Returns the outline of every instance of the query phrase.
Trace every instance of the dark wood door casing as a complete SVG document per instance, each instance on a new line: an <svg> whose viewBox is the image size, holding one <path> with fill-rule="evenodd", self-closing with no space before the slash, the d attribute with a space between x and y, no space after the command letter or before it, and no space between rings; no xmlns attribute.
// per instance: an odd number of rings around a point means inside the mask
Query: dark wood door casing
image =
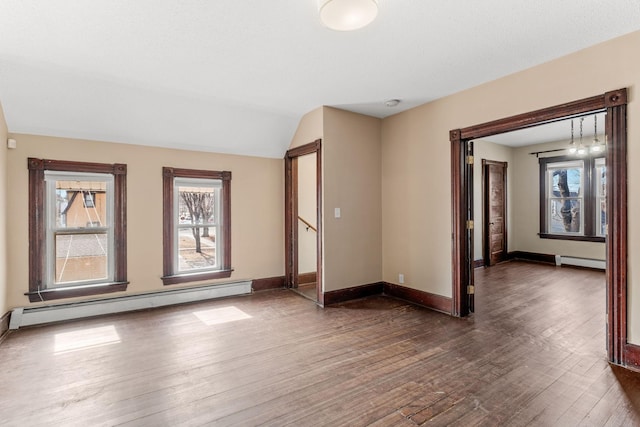
<svg viewBox="0 0 640 427"><path fill-rule="evenodd" d="M485 266L490 266L505 260L507 253L507 200L506 196L507 186L507 163L483 159L482 163L483 167L483 208L484 212L483 221L483 257Z"/></svg>
<svg viewBox="0 0 640 427"><path fill-rule="evenodd" d="M626 120L627 88L622 88L599 95L493 121L461 129L450 130L452 168L451 169L452 191L452 276L453 314L459 316L468 314L466 285L469 260L465 258L467 241L463 228L464 214L468 208L467 192L471 190L465 187L464 170L461 166L460 160L466 141L526 128L579 115L601 111L606 111L606 133L607 137L606 162L608 171L607 182L607 190L608 234L606 239L607 253L607 347L609 362L621 365L634 364L639 357L637 347L627 343L627 141Z"/></svg>
<svg viewBox="0 0 640 427"><path fill-rule="evenodd" d="M285 156L285 281L285 287L292 288L298 286L298 214L297 161L300 156L316 153L316 192L317 230L316 235L317 247L317 290L316 301L319 305L324 306L324 295L322 291L323 264L322 255L322 174L321 140L319 139L313 142L288 150Z"/></svg>

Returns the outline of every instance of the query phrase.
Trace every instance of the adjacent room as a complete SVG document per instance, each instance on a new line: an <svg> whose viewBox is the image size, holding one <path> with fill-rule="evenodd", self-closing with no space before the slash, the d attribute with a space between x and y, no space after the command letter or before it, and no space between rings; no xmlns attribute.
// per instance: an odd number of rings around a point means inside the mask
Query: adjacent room
<svg viewBox="0 0 640 427"><path fill-rule="evenodd" d="M640 5L634 0L515 1L447 2L364 0L313 0L264 2L4 0L0 4L0 270L0 425L292 425L301 426L640 425L640 229L633 214L640 206L639 150Z"/></svg>

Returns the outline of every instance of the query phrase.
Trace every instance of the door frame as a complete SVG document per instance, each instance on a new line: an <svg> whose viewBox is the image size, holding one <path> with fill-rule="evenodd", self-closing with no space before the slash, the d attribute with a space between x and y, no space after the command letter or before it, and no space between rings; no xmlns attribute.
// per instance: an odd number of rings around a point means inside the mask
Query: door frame
<svg viewBox="0 0 640 427"><path fill-rule="evenodd" d="M465 232L465 214L468 210L468 192L474 189L467 186L462 165L464 161L464 149L466 141L535 126L541 124L600 111L607 112L605 128L607 140L606 163L608 168L607 187L608 235L606 239L607 323L607 352L610 363L622 365L635 364L638 356L636 346L627 343L627 138L626 125L627 89L623 88L591 97L460 129L450 130L452 168L451 172L452 186L452 250L453 315L464 316L469 314L466 283L473 277L467 277L468 266L471 261L466 256L469 240Z"/></svg>
<svg viewBox="0 0 640 427"><path fill-rule="evenodd" d="M285 276L285 288L298 288L298 168L298 157L316 153L316 188L317 198L316 202L317 216L317 230L316 234L317 260L316 276L317 284L316 302L320 305L324 306L323 281L322 232L322 171L321 138L313 142L288 150L285 155Z"/></svg>
<svg viewBox="0 0 640 427"><path fill-rule="evenodd" d="M491 166L501 166L503 169L503 201L504 205L503 220L504 226L503 241L504 255L508 253L507 217L508 213L507 198L507 176L508 162L490 160L482 159L482 186L483 192L482 196L483 200L483 219L482 223L483 229L483 262L484 266L491 266L491 249L489 215L490 217L490 180L488 171Z"/></svg>

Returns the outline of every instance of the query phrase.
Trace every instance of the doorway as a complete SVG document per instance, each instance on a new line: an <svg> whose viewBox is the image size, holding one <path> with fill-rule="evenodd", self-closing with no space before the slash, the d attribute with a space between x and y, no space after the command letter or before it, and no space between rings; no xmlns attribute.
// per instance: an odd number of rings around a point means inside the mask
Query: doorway
<svg viewBox="0 0 640 427"><path fill-rule="evenodd" d="M322 277L322 213L321 140L317 140L313 142L287 151L285 158L285 259L286 266L285 286L303 296L323 306Z"/></svg>
<svg viewBox="0 0 640 427"><path fill-rule="evenodd" d="M503 162L483 159L482 164L483 211L483 260L484 266L492 266L507 259L507 162Z"/></svg>
<svg viewBox="0 0 640 427"><path fill-rule="evenodd" d="M465 316L473 311L474 298L473 247L473 195L473 157L469 158L468 149L471 140L535 126L599 111L606 111L606 136L608 143L606 151L606 164L608 169L606 187L607 195L606 210L609 214L606 244L607 294L607 352L610 363L625 365L633 356L633 350L626 342L627 248L627 230L626 203L627 199L626 148L626 115L627 93L626 88L532 112L506 118L450 132L452 169L453 260L452 265L453 315Z"/></svg>

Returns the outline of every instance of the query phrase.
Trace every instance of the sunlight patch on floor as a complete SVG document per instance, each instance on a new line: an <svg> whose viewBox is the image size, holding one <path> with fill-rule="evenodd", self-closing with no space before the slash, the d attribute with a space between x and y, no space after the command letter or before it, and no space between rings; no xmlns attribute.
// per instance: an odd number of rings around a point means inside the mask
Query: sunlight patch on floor
<svg viewBox="0 0 640 427"><path fill-rule="evenodd" d="M252 318L252 317L234 306L227 307L224 307L207 310L192 312L196 317L206 325L213 325L226 323L241 320Z"/></svg>
<svg viewBox="0 0 640 427"><path fill-rule="evenodd" d="M55 334L54 354L56 355L65 353L119 343L121 340L114 326L110 325L108 326L85 329L69 332Z"/></svg>

